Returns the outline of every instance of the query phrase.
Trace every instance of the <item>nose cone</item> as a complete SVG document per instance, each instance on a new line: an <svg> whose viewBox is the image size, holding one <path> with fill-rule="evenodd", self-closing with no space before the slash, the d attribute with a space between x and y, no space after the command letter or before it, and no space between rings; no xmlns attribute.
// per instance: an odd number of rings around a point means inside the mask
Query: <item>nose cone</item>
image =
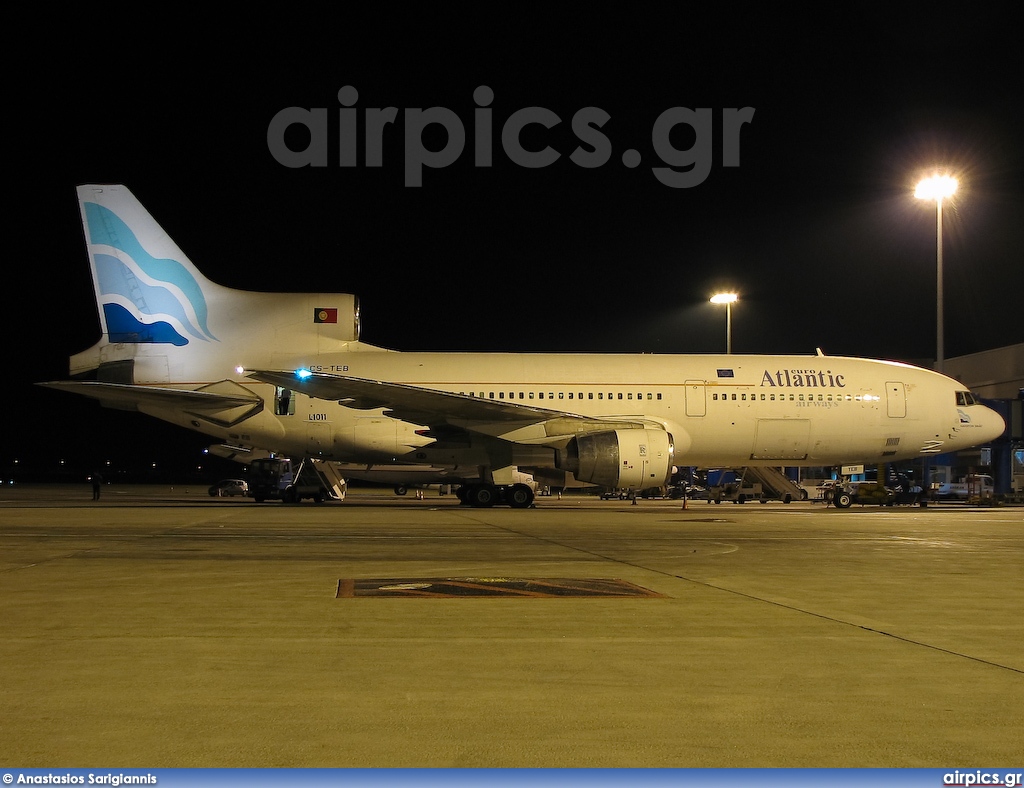
<svg viewBox="0 0 1024 788"><path fill-rule="evenodd" d="M1002 416L993 409L980 405L971 409L970 417L973 428L968 434L972 441L972 445L978 445L992 441L999 437L1005 432L1006 426Z"/></svg>

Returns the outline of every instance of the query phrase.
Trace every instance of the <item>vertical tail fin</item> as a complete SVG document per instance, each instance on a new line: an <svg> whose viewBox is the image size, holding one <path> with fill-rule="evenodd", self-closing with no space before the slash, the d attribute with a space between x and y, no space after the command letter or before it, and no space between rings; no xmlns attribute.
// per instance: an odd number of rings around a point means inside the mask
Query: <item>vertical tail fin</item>
<svg viewBox="0 0 1024 788"><path fill-rule="evenodd" d="M209 326L209 302L219 286L206 279L126 187L122 185L82 185L77 190L102 331L111 343L152 343L182 346L194 341L204 342L217 341Z"/></svg>

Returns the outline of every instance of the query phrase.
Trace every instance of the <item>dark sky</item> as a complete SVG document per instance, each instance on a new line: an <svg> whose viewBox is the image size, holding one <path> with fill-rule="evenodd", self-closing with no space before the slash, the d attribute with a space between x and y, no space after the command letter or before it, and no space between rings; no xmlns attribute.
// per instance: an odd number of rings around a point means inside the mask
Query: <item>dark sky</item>
<svg viewBox="0 0 1024 788"><path fill-rule="evenodd" d="M913 360L935 356L935 210L911 196L917 177L939 165L962 176L963 190L945 211L947 357L1024 341L1020 293L1024 292L1024 125L1016 35L994 12L968 7L957 20L754 18L737 13L712 19L622 6L605 18L583 7L557 22L548 11L515 9L460 20L338 17L268 18L260 31L213 24L184 37L174 20L132 21L124 31L84 18L74 41L29 42L6 56L32 78L12 78L7 87L14 193L6 208L9 237L18 238L3 310L16 345L3 404L14 421L2 448L5 469L13 456L53 458L60 453L203 446L205 440L30 384L66 376L68 355L94 344L99 334L74 187L87 182L124 182L209 278L235 288L355 293L363 300L363 340L399 350L497 350L695 353L724 351L726 315L706 301L718 288L735 288L742 299L733 310L734 350L741 353L825 352ZM709 108L712 120L710 172L699 186L671 189L651 169L664 165L651 139L656 119L672 107ZM405 108L445 107L461 118L467 137L461 157L443 169L424 168L421 188L405 187ZM328 167L292 169L278 163L268 150L267 129L276 112L291 106L328 108ZM360 128L367 108L399 108L383 138L381 167L366 167L361 127L357 167L339 167L339 89L355 86ZM512 162L500 142L505 119L526 107L546 107L562 121L551 129L532 125L521 135L525 149L552 148L561 155L547 167L530 169ZM583 168L569 158L581 142L571 126L574 113L589 106L604 110L611 157L601 167ZM492 89L493 165L474 166L474 89ZM753 120L740 131L739 167L723 167L723 109L754 107ZM695 144L695 132L679 124L666 142L682 152ZM427 147L443 148L447 136L434 125L424 136ZM622 164L627 148L640 154L635 169ZM286 140L301 148L305 138L293 127Z"/></svg>

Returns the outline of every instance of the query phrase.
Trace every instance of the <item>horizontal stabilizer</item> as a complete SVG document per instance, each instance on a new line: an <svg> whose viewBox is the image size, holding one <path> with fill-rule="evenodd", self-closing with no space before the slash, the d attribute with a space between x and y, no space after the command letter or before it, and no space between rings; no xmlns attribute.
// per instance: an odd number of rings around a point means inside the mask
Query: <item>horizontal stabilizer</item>
<svg viewBox="0 0 1024 788"><path fill-rule="evenodd" d="M216 444L208 447L207 452L210 455L230 460L244 464L248 464L257 459L265 459L273 456L272 452L247 446L234 445L228 444Z"/></svg>
<svg viewBox="0 0 1024 788"><path fill-rule="evenodd" d="M186 390L160 387L87 381L57 381L37 384L44 387L57 389L87 396L98 400L102 406L122 410L145 410L149 409L178 410L219 424L236 423L262 410L263 402L259 396L238 384L227 381L212 384L199 390Z"/></svg>

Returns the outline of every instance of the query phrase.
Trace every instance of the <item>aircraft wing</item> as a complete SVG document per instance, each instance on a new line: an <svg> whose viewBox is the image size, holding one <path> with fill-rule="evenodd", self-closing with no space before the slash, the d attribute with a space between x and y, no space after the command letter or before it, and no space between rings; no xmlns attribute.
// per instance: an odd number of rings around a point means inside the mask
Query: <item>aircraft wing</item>
<svg viewBox="0 0 1024 788"><path fill-rule="evenodd" d="M475 424L481 432L508 431L533 424L550 424L558 427L547 431L549 435L563 435L606 428L610 425L625 427L622 421L602 420L585 417L566 411L544 408L502 400L493 400L424 388L418 386L324 373L311 373L302 377L293 372L251 371L248 376L259 381L299 391L312 397L337 401L344 406L356 409L385 408L393 418L433 427L448 425L473 430Z"/></svg>

